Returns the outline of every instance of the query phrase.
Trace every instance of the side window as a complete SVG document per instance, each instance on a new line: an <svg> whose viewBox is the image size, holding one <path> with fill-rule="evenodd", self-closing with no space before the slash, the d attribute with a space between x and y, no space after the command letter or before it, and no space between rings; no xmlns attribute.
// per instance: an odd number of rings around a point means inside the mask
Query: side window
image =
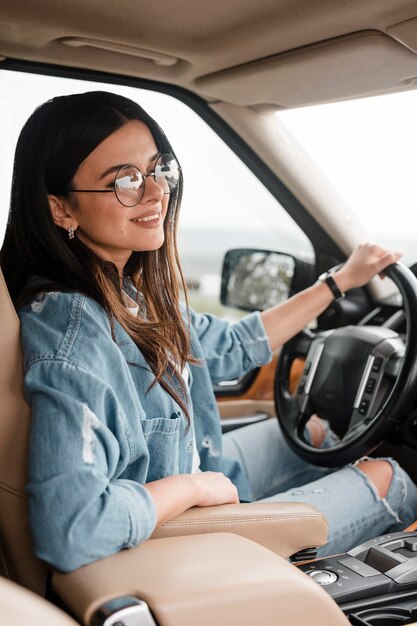
<svg viewBox="0 0 417 626"><path fill-rule="evenodd" d="M101 89L120 93L140 103L159 123L170 139L184 172L184 195L180 218L179 247L184 273L190 292L190 305L197 310L233 317L233 312L222 307L219 302L221 265L225 253L229 248L246 247L257 247L289 252L299 256L313 258L313 249L308 239L280 205L251 172L197 114L184 104L171 96L135 88L11 72L2 70L0 74L0 112L2 140L0 147L0 165L4 182L0 191L0 234L2 240L7 220L14 148L20 129L33 110L41 103L54 96Z"/></svg>

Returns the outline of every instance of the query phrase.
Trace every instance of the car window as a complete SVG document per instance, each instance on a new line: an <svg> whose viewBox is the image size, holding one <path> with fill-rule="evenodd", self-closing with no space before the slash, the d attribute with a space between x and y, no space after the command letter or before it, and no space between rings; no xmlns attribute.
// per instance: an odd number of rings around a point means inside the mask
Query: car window
<svg viewBox="0 0 417 626"><path fill-rule="evenodd" d="M417 229L417 196L415 187L416 167L417 126L415 122L415 112L417 108L417 90L411 90L399 93L282 111L276 114L326 175L356 214L370 234L370 238L404 253L403 261L409 264L417 261L416 237Z"/></svg>
<svg viewBox="0 0 417 626"><path fill-rule="evenodd" d="M120 93L137 101L158 121L171 141L183 169L185 182L179 234L179 249L185 277L190 289L190 303L196 310L231 316L232 312L223 308L219 303L221 265L225 253L229 248L244 247L257 247L289 252L301 257L313 259L313 250L309 240L276 200L253 174L200 117L182 102L165 94L129 87L110 85L2 70L0 74L0 113L1 125L0 163L3 183L1 190L0 232L2 240L7 219L14 148L20 128L36 106L53 96L101 89Z"/></svg>

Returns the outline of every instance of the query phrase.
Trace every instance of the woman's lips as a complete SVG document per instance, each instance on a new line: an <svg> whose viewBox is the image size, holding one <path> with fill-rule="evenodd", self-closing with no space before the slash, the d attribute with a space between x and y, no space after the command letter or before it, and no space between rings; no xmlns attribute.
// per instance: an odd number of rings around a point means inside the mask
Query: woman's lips
<svg viewBox="0 0 417 626"><path fill-rule="evenodd" d="M144 228L155 228L160 225L161 212L157 211L153 211L146 214L140 217L132 219L131 222L137 226Z"/></svg>

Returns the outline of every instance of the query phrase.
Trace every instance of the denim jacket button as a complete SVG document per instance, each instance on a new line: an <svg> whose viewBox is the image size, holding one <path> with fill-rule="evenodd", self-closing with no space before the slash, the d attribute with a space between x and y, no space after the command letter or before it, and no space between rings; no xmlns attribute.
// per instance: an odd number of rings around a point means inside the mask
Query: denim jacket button
<svg viewBox="0 0 417 626"><path fill-rule="evenodd" d="M194 450L193 449L193 445L192 442L189 442L187 445L187 449L190 451Z"/></svg>

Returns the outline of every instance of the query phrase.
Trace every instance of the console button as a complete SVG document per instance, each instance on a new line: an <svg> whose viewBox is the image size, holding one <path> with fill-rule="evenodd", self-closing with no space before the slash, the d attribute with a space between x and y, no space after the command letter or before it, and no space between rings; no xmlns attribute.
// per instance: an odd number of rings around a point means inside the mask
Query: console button
<svg viewBox="0 0 417 626"><path fill-rule="evenodd" d="M319 584L323 586L332 584L338 580L338 575L332 571L320 570L314 570L305 572Z"/></svg>
<svg viewBox="0 0 417 626"><path fill-rule="evenodd" d="M369 577L373 576L380 575L379 571L357 559L350 557L339 560L339 563L363 577Z"/></svg>
<svg viewBox="0 0 417 626"><path fill-rule="evenodd" d="M411 551L416 552L417 550L417 536L416 538L415 536L405 540L405 547L409 549Z"/></svg>

